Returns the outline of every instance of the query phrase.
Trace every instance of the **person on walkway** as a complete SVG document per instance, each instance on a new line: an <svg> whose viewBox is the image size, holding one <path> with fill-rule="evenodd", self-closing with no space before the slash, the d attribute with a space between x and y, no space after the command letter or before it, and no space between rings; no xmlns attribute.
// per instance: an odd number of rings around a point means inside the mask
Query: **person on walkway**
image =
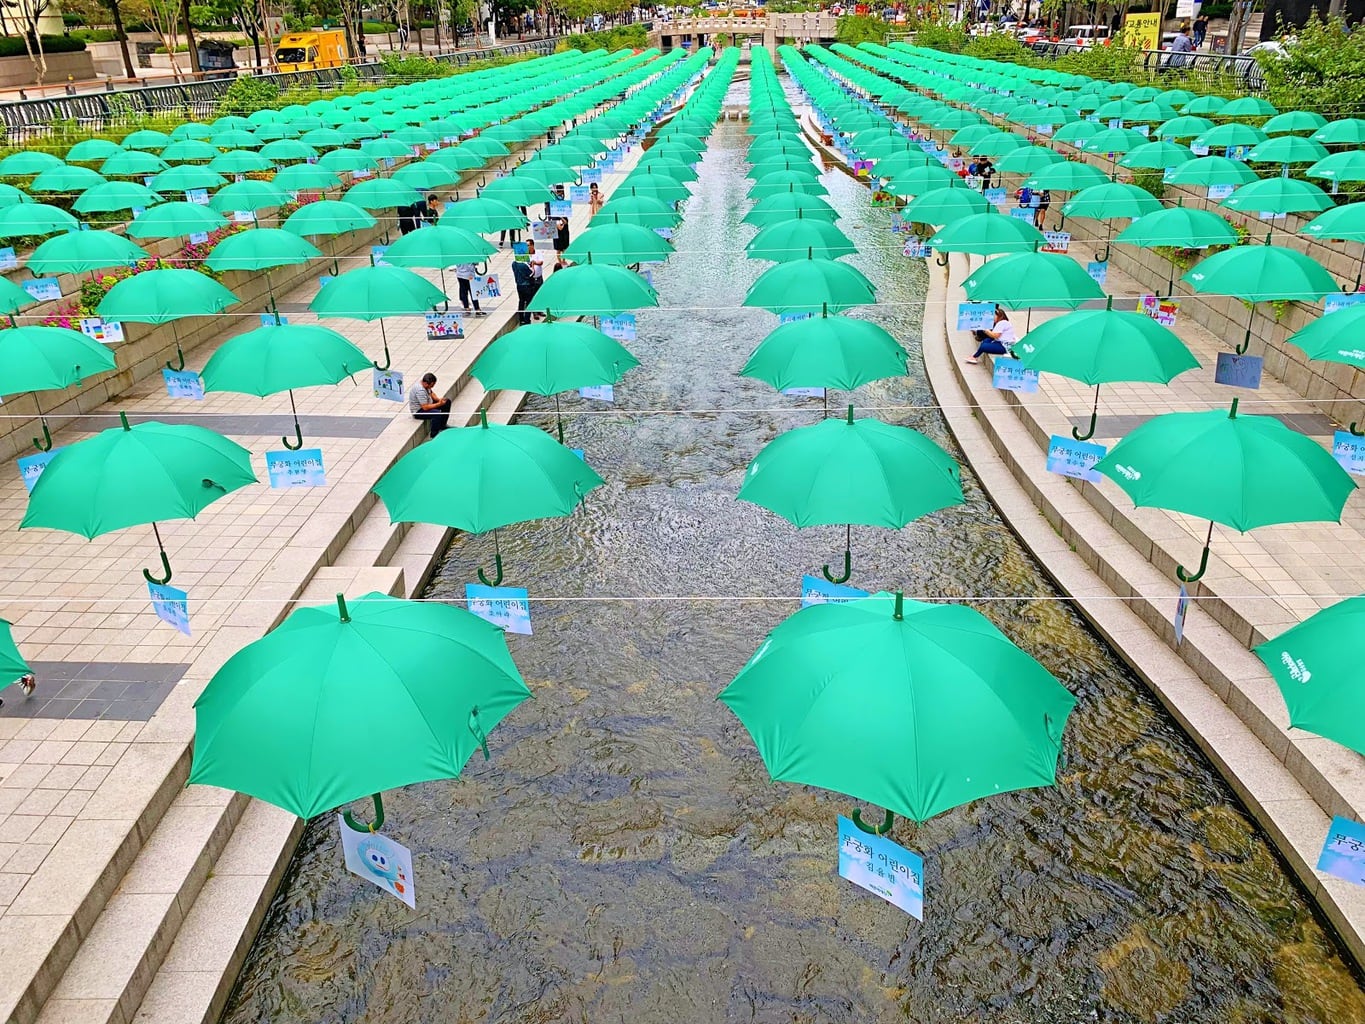
<svg viewBox="0 0 1365 1024"><path fill-rule="evenodd" d="M503 247L509 235L512 244L514 245L520 241L521 233L520 229L505 229L500 232L499 247ZM524 217L527 213L526 207L518 207L520 212Z"/></svg>
<svg viewBox="0 0 1365 1024"><path fill-rule="evenodd" d="M434 192L427 196L425 203L421 205L419 212L420 213L419 222L432 225L436 225L443 210L442 203Z"/></svg>
<svg viewBox="0 0 1365 1024"><path fill-rule="evenodd" d="M553 221L556 233L553 242L553 248L556 253L560 253L566 250L570 243L570 232L569 223L566 218L557 218Z"/></svg>
<svg viewBox="0 0 1365 1024"><path fill-rule="evenodd" d="M1046 215L1050 205L1051 199L1050 190L1044 189L1033 194L1036 205L1034 220L1035 227L1040 231L1045 230Z"/></svg>
<svg viewBox="0 0 1365 1024"><path fill-rule="evenodd" d="M600 191L598 183L594 182L589 185L589 196L590 214L595 215L599 212L604 204L604 200Z"/></svg>
<svg viewBox="0 0 1365 1024"><path fill-rule="evenodd" d="M408 393L408 407L414 419L427 421L429 437L434 438L449 425L451 402L450 398L438 396L434 391L437 379L434 373L429 372L423 375L420 383L412 386Z"/></svg>
<svg viewBox="0 0 1365 1024"><path fill-rule="evenodd" d="M965 361L970 364L977 364L982 354L1003 355L1012 355L1011 349L1018 339L1004 309L998 304L995 309L993 327L989 329L981 329L973 331L973 336L978 343L978 347L971 357Z"/></svg>
<svg viewBox="0 0 1365 1024"><path fill-rule="evenodd" d="M396 207L397 225L401 235L407 235L417 228L420 216L419 212L425 205L420 203Z"/></svg>
<svg viewBox="0 0 1365 1024"><path fill-rule="evenodd" d="M519 323L524 325L532 322L532 315L526 311L530 302L534 297L539 287L529 261L514 261L512 266L518 299L518 305Z"/></svg>
<svg viewBox="0 0 1365 1024"><path fill-rule="evenodd" d="M472 283L477 274L476 266L472 263L462 263L455 266L454 271L458 284L458 297L465 312L469 313L472 305L473 315L480 317L486 315L480 308L477 299L472 299Z"/></svg>
<svg viewBox="0 0 1365 1024"><path fill-rule="evenodd" d="M1194 20L1192 41L1196 50L1203 47L1207 33L1209 21L1208 16L1202 13Z"/></svg>
<svg viewBox="0 0 1365 1024"><path fill-rule="evenodd" d="M1164 66L1169 69L1176 69L1189 66L1193 58L1189 55L1194 51L1195 46L1189 34L1189 26L1182 23L1170 45L1170 53Z"/></svg>

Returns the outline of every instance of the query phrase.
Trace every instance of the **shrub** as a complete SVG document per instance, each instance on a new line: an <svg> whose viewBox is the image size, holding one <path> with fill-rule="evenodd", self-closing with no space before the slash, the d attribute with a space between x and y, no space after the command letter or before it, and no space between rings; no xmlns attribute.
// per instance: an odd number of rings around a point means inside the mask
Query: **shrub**
<svg viewBox="0 0 1365 1024"><path fill-rule="evenodd" d="M233 115L246 116L258 110L274 107L280 98L280 88L272 82L252 77L238 77L231 84L217 105L216 112L217 116Z"/></svg>
<svg viewBox="0 0 1365 1024"><path fill-rule="evenodd" d="M967 55L981 59L1009 62L1025 66L1039 66L1038 57L1014 36L1006 33L993 33L972 38L962 52Z"/></svg>
<svg viewBox="0 0 1365 1024"><path fill-rule="evenodd" d="M113 29L95 29L84 28L73 30L70 34L72 38L78 38L90 42L112 42L117 40L117 35Z"/></svg>
<svg viewBox="0 0 1365 1024"><path fill-rule="evenodd" d="M648 35L643 24L637 23L602 31L569 35L556 49L561 51L575 49L585 52L597 49L612 51L624 49L645 49L648 45Z"/></svg>
<svg viewBox="0 0 1365 1024"><path fill-rule="evenodd" d="M1348 33L1341 18L1334 16L1326 20L1312 19L1298 32L1296 43L1287 47L1285 56L1264 55L1260 62L1264 77L1266 98L1282 110L1304 109L1321 111L1330 118L1360 117L1365 111L1365 33L1358 31Z"/></svg>
<svg viewBox="0 0 1365 1024"><path fill-rule="evenodd" d="M915 31L913 41L915 45L937 49L945 52L960 53L967 48L969 38L963 26L956 22L934 22L930 21L918 26Z"/></svg>
<svg viewBox="0 0 1365 1024"><path fill-rule="evenodd" d="M72 36L54 36L44 35L40 37L43 52L50 54L68 52L78 52L86 49L86 40ZM20 36L2 36L0 40L0 57L28 56L24 38Z"/></svg>
<svg viewBox="0 0 1365 1024"><path fill-rule="evenodd" d="M837 19L836 40L847 45L855 46L864 42L885 43L889 27L883 19L868 15L855 15L842 15Z"/></svg>

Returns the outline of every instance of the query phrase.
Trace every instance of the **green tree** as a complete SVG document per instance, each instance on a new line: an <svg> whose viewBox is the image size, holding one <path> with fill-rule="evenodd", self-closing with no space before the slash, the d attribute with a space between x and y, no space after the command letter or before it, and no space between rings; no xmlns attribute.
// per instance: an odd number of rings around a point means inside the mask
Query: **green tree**
<svg viewBox="0 0 1365 1024"><path fill-rule="evenodd" d="M1337 15L1325 20L1311 19L1297 34L1297 41L1287 47L1283 55L1263 54L1259 59L1264 78L1267 99L1282 110L1305 109L1319 112L1329 119L1365 116L1365 31L1347 32L1343 20Z"/></svg>

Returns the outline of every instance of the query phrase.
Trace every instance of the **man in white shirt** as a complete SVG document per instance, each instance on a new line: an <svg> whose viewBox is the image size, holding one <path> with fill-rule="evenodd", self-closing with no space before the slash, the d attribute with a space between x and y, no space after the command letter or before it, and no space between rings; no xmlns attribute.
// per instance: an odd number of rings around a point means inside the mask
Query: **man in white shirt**
<svg viewBox="0 0 1365 1024"><path fill-rule="evenodd" d="M528 240L527 245L528 260L534 280L538 285L544 281L545 256L537 251L534 240Z"/></svg>

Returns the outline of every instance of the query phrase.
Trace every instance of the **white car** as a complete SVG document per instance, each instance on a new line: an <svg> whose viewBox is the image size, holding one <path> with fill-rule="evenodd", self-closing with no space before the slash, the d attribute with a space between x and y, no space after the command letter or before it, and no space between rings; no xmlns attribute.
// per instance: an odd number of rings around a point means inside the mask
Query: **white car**
<svg viewBox="0 0 1365 1024"><path fill-rule="evenodd" d="M1282 59L1288 56L1288 49L1296 40L1291 36L1282 41L1276 40L1263 41L1238 54L1233 65L1236 74L1243 78L1249 88L1253 90L1258 90L1264 87L1264 75L1259 59L1263 54L1274 59Z"/></svg>
<svg viewBox="0 0 1365 1024"><path fill-rule="evenodd" d="M1110 40L1111 31L1109 25L1073 25L1068 27L1061 41L1065 43L1083 46L1096 45L1107 45Z"/></svg>

